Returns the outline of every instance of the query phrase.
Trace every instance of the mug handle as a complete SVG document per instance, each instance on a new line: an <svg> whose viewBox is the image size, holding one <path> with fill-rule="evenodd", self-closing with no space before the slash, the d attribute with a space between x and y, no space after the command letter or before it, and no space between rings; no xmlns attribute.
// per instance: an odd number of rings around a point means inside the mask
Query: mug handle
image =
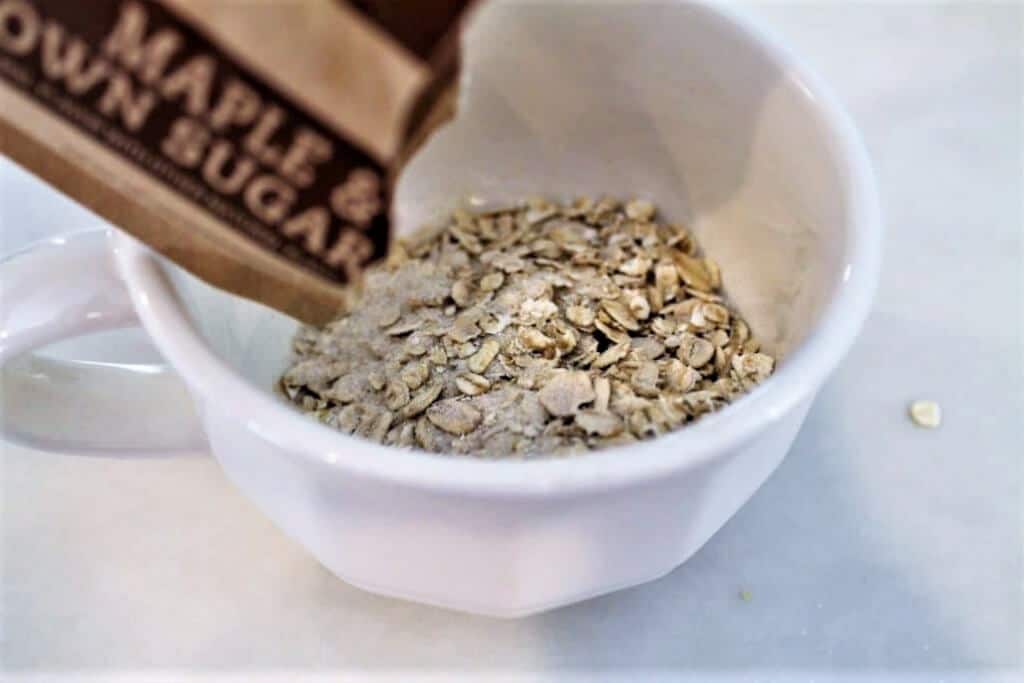
<svg viewBox="0 0 1024 683"><path fill-rule="evenodd" d="M0 262L0 438L35 448L63 453L117 455L158 455L206 450L206 442L184 383L167 366L61 362L28 353L54 342L96 332L140 325L131 301L115 265L108 230L94 230L53 238L33 245Z"/></svg>

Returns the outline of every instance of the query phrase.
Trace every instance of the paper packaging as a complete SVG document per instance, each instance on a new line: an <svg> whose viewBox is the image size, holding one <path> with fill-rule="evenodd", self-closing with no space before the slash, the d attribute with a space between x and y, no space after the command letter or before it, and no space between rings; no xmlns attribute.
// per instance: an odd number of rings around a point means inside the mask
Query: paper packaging
<svg viewBox="0 0 1024 683"><path fill-rule="evenodd" d="M0 151L209 283L270 306L309 323L322 324L338 314L345 290L367 264L385 256L391 232L388 212L394 175L426 136L450 115L457 72L457 33L469 0L434 0L409 4L377 1L306 0L284 3L241 3L218 0L91 0L85 4L57 0L0 0Z"/></svg>

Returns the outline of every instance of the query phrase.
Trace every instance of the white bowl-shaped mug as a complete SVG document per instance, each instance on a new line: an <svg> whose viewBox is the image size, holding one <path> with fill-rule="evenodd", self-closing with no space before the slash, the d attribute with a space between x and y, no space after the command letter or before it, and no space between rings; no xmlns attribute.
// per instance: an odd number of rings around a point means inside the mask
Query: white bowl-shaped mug
<svg viewBox="0 0 1024 683"><path fill-rule="evenodd" d="M489 3L476 15L464 39L467 61L457 120L439 133L408 167L397 189L397 224L404 230L436 218L460 199L514 200L539 193L562 198L609 193L650 197L669 219L687 222L722 268L727 292L769 350L781 357L775 376L736 403L675 433L639 444L567 458L484 460L397 450L343 435L300 414L271 390L287 363L294 320L207 286L117 231L77 234L41 245L0 264L5 294L0 313L0 362L67 336L140 322L187 386L211 450L230 479L281 528L341 579L375 592L481 614L514 616L533 613L655 579L683 563L724 524L776 468L790 446L819 388L850 347L869 310L879 270L880 222L875 184L862 144L846 113L813 75L764 33L730 11L700 3ZM142 399L138 412L115 418L135 429L153 419Z"/></svg>

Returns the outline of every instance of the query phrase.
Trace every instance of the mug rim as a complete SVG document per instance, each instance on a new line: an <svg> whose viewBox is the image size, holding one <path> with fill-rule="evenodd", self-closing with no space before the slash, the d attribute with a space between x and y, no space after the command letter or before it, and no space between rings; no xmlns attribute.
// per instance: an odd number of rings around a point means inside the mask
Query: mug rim
<svg viewBox="0 0 1024 683"><path fill-rule="evenodd" d="M493 460L445 455L381 445L341 433L307 417L273 396L269 390L257 388L211 351L195 328L155 256L145 246L118 230L113 241L114 254L142 323L161 352L204 401L229 396L218 409L228 411L242 426L282 449L334 471L414 486L469 494L517 496L555 495L620 487L696 468L747 443L814 394L847 353L868 316L879 276L881 256L881 210L874 176L864 144L849 114L825 84L772 35L735 10L702 2L704 7L735 27L798 83L825 123L847 201L841 281L813 328L767 381L723 410L706 416L682 429L645 441L567 457L540 457L530 460Z"/></svg>

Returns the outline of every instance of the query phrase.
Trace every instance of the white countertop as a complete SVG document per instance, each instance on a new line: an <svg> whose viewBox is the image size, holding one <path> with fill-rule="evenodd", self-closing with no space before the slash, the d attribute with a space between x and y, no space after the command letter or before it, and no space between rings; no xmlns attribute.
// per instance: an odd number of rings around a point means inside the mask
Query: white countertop
<svg viewBox="0 0 1024 683"><path fill-rule="evenodd" d="M202 454L176 459L105 459L46 454L3 445L2 662L8 672L53 680L72 674L123 674L126 681L231 673L244 680L349 672L355 678L410 680L413 673L474 680L515 673L531 680L604 677L637 680L642 670L672 680L940 680L1019 679L1024 648L1024 498L1022 466L1024 427L1022 136L1022 11L1016 4L875 3L758 4L748 7L812 63L848 104L864 133L878 173L886 214L885 265L875 311L854 351L822 392L787 460L749 504L687 564L659 581L536 617L508 622L472 617L373 596L338 581L274 527L224 479L215 462ZM0 221L6 201L33 202L43 225L3 225L4 250L53 227L52 200L7 169L0 177ZM942 403L945 421L935 432L914 427L906 417L907 401L926 396Z"/></svg>

